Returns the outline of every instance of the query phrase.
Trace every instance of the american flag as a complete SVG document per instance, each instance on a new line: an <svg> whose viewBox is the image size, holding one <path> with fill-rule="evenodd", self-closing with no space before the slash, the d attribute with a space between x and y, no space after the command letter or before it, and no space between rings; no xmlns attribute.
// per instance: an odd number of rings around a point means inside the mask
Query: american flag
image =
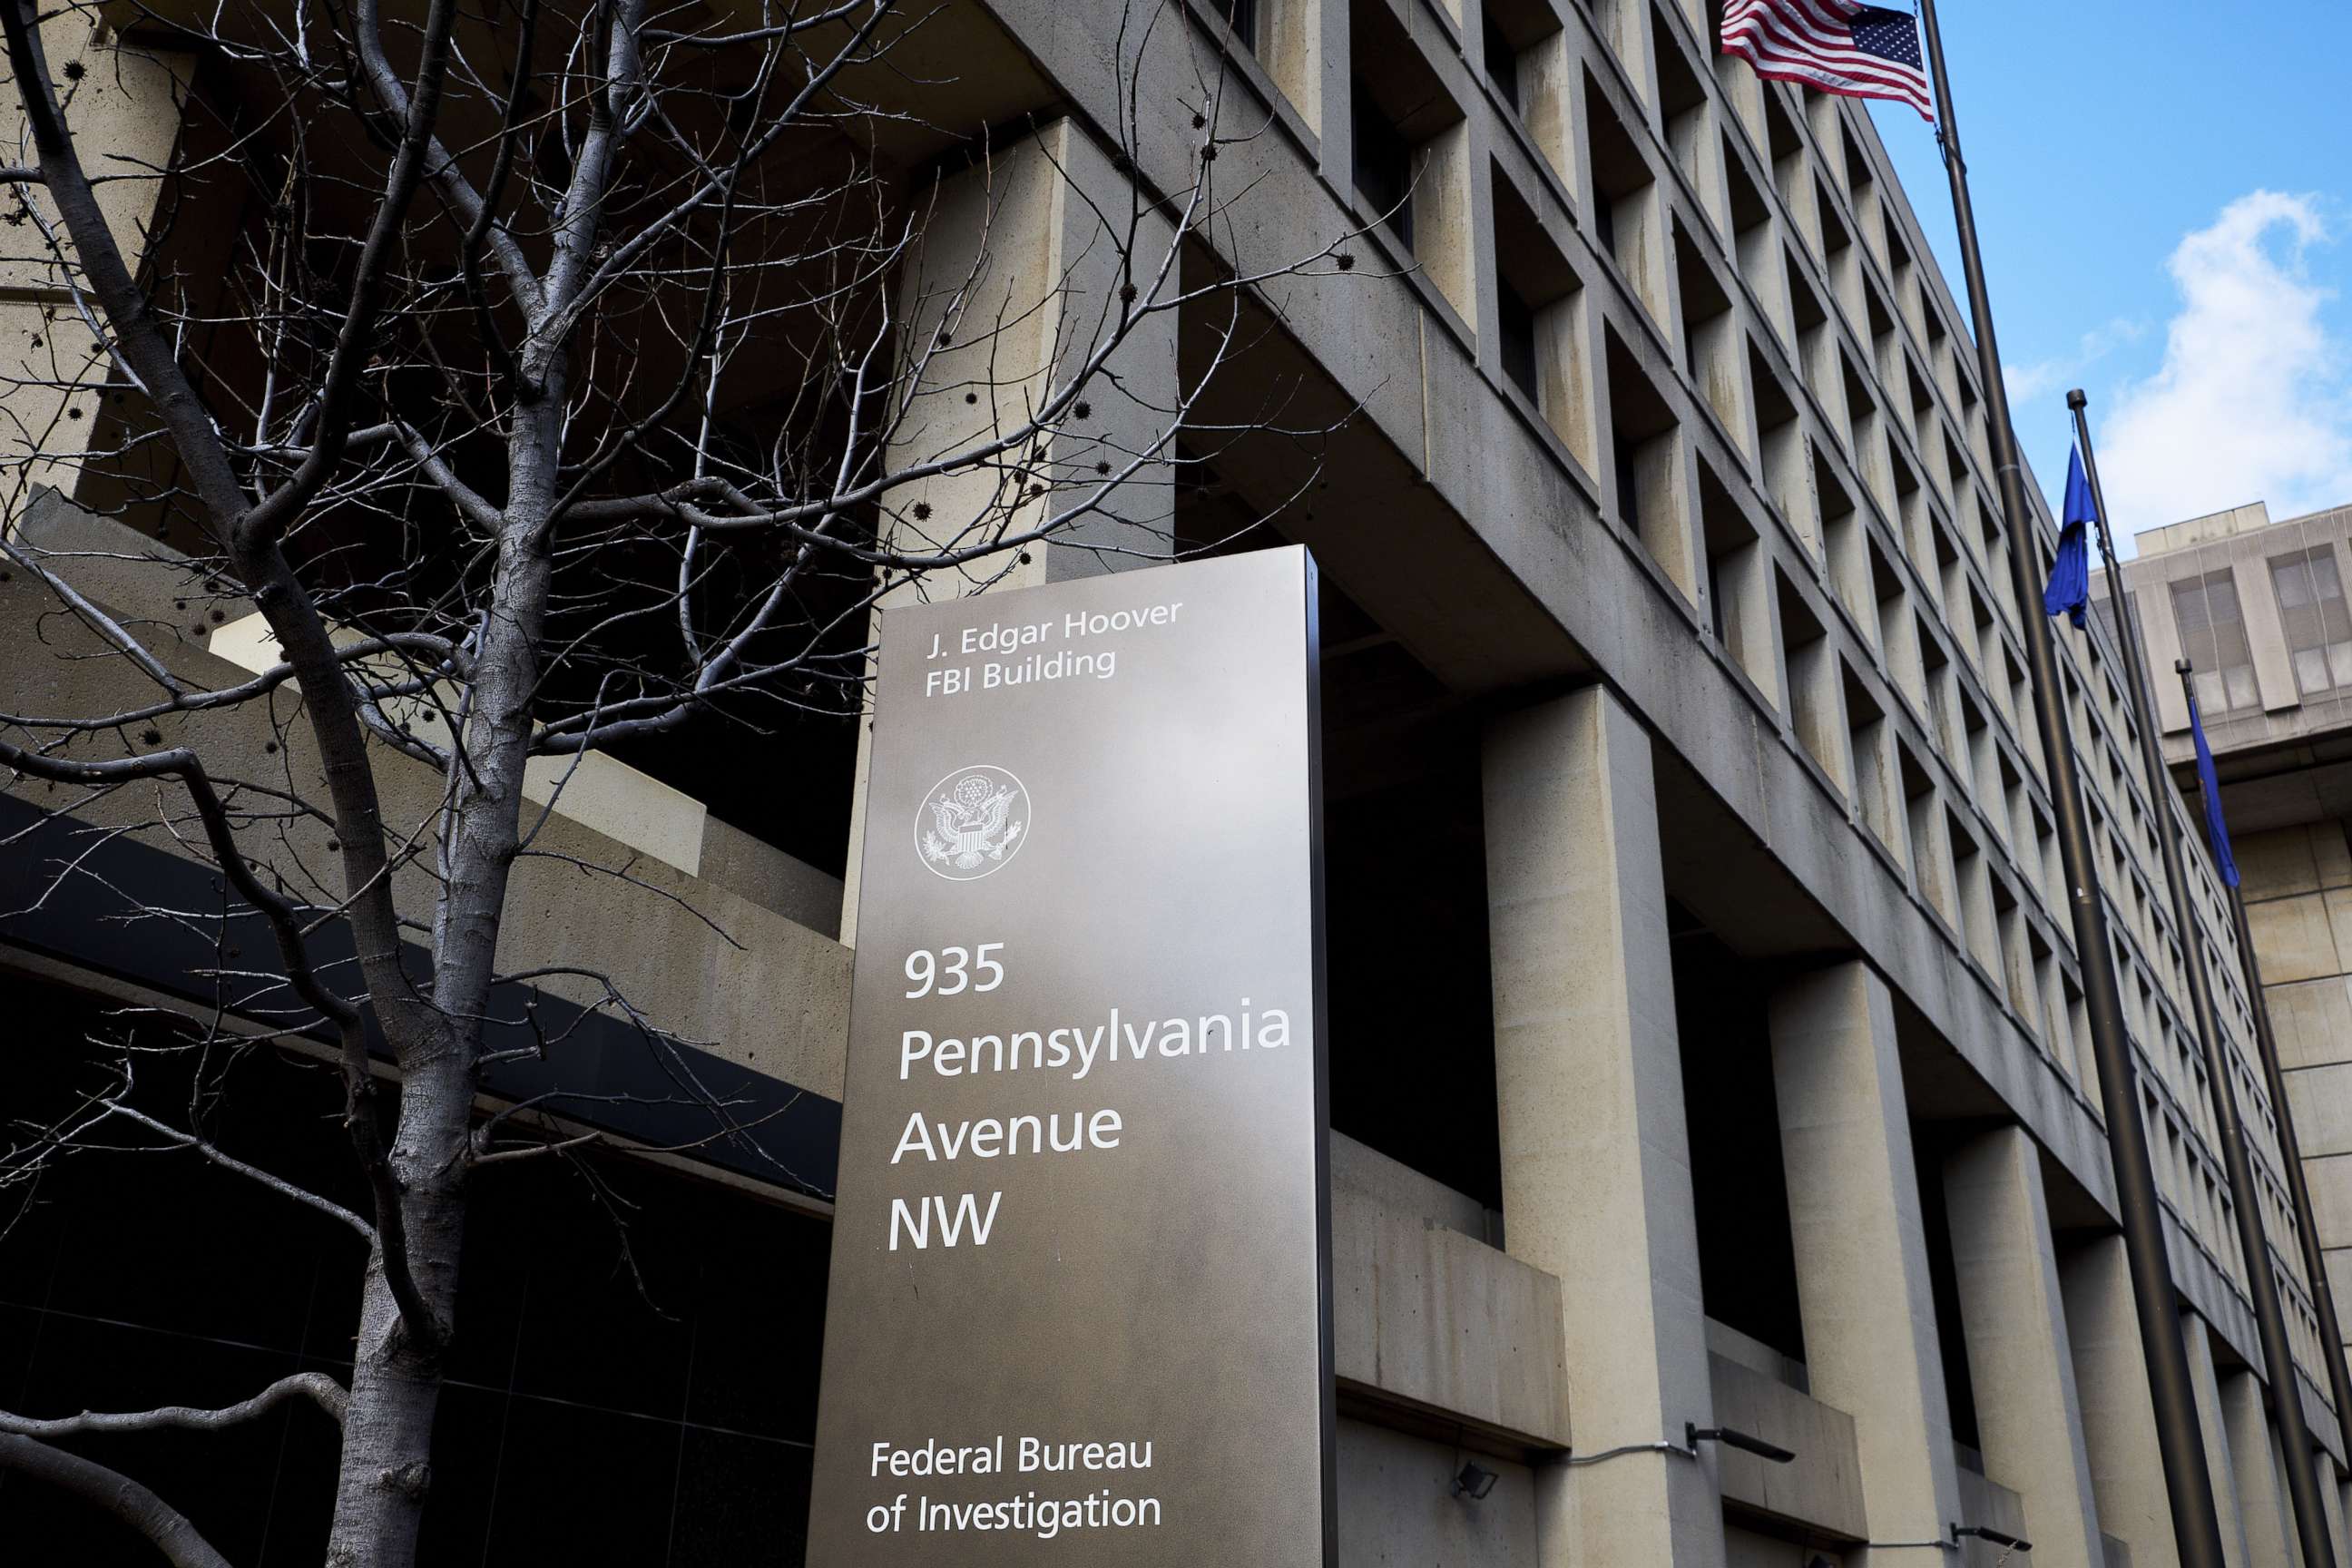
<svg viewBox="0 0 2352 1568"><path fill-rule="evenodd" d="M1844 0L1726 0L1720 37L1723 53L1747 58L1761 77L1802 82L1843 96L1889 99L1909 103L1933 123L1933 104L1915 16L1907 13Z"/></svg>

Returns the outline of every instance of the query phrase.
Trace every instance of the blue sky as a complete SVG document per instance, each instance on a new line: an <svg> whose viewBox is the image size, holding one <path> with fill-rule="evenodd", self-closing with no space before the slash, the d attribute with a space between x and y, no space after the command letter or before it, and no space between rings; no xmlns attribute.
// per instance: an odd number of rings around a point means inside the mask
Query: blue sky
<svg viewBox="0 0 2352 1568"><path fill-rule="evenodd" d="M1942 0L1941 18L2014 414L2030 464L2055 501L2071 438L2064 391L2084 386L2119 545L2134 531L2246 501L2266 500L2274 518L2352 500L2352 118L2343 74L2352 49L2352 5L2329 0ZM1877 103L1873 114L1955 295L1964 300L1949 203L1931 131L1907 107Z"/></svg>

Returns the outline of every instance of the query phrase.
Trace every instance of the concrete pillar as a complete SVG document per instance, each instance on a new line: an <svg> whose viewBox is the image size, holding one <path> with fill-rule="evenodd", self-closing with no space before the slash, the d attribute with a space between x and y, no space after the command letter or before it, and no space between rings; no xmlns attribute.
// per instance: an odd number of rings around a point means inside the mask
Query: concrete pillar
<svg viewBox="0 0 2352 1568"><path fill-rule="evenodd" d="M1707 1426L1713 1416L1649 737L1608 691L1593 687L1496 721L1486 737L1484 778L1503 1204L1508 1251L1561 1279L1568 1395L1580 1450L1681 1438L1685 1421ZM1718 1568L1726 1552L1712 1460L1640 1452L1591 1467L1538 1471L1539 1562Z"/></svg>
<svg viewBox="0 0 2352 1568"><path fill-rule="evenodd" d="M1063 119L995 153L986 163L947 178L930 194L921 245L906 271L898 308L908 325L899 375L914 376L912 359L928 354L888 447L887 461L898 471L1019 433L1039 405L1073 381L1118 329L1121 290L1131 283L1144 303L1174 242L1171 224L1147 210L1123 256L1135 185L1076 122ZM965 467L891 490L884 525L907 548L975 542L974 522L1001 521L1016 535L1087 501L1097 479L1118 479L1092 512L1015 558L996 556L926 578L919 590L926 600L1142 565L1165 553L1174 493L1171 464L1178 387L1175 311L1134 325L1065 417L1029 453L1033 471L1050 477L1054 489L1005 512L1007 496L1020 494L1004 461ZM855 946L866 786L867 727L861 723L840 940ZM1170 298L1180 285L1172 267L1157 296ZM885 597L886 609L912 589Z"/></svg>
<svg viewBox="0 0 2352 1568"><path fill-rule="evenodd" d="M2230 1446L2209 1324L2194 1311L2182 1312L2182 1326L2194 1396L2221 1529L2224 1557L2229 1568L2247 1568L2249 1558L2233 1454Z"/></svg>
<svg viewBox="0 0 2352 1568"><path fill-rule="evenodd" d="M1802 1326L1811 1394L1854 1419L1865 1514L1872 1540L1891 1542L1942 1538L1961 1510L1928 1268L1927 1244L1897 1051L1891 994L1884 980L1857 959L1791 981L1773 995L1769 1024ZM1849 1565L1909 1564L1916 1553L1864 1551L1848 1554Z"/></svg>
<svg viewBox="0 0 2352 1568"><path fill-rule="evenodd" d="M1483 121L1465 118L1423 142L1413 153L1414 256L1422 269L1476 339L1482 339L1499 374L1499 355L1492 325L1494 310L1492 247L1480 239L1493 234L1492 195Z"/></svg>
<svg viewBox="0 0 2352 1568"><path fill-rule="evenodd" d="M2039 1153L2024 1128L2012 1124L1976 1136L1951 1151L1943 1171L1962 1324L1987 1479L2021 1494L2039 1568L2101 1568L2100 1528L2075 1389L2074 1373Z"/></svg>
<svg viewBox="0 0 2352 1568"><path fill-rule="evenodd" d="M2299 1559L2275 1444L2259 1381L2250 1369L2237 1368L2221 1373L2218 1381L2223 1420L2232 1455L2232 1473L2250 1568L2290 1568Z"/></svg>
<svg viewBox="0 0 2352 1568"><path fill-rule="evenodd" d="M2338 1565L2347 1562L2347 1529L2332 1456L2323 1450L2315 1449L2312 1458L2327 1528L2332 1555Z"/></svg>
<svg viewBox="0 0 2352 1568"><path fill-rule="evenodd" d="M6 377L6 416L0 440L0 531L12 533L42 486L76 498L83 477L79 454L90 447L113 361L85 326L65 264L51 257L37 230L27 226L0 249L0 376ZM113 176L95 187L95 197L109 231L134 272L144 261L165 186L162 180L125 176L132 171L167 169L183 135L205 136L205 127L185 128L183 110L196 68L194 56L158 48L148 39L131 47L85 16L61 7L46 13L39 30L50 69L68 100L71 124L95 174ZM234 268L226 239L236 225L181 225L173 255L196 310L233 311L223 280ZM13 90L0 108L11 163L31 163L34 153ZM55 203L37 190L19 186L11 195L12 208L21 195L54 226ZM111 509L128 499L101 472L92 503ZM207 275L195 270L216 258L221 266ZM194 159L215 149L182 148Z"/></svg>
<svg viewBox="0 0 2352 1568"><path fill-rule="evenodd" d="M1104 149L1073 121L1063 119L996 153L986 164L944 180L930 202L920 249L899 292L908 355L929 354L887 453L893 467L938 459L970 446L1014 435L1051 394L1069 384L1118 328L1122 289L1132 285L1143 305L1173 242L1171 224L1148 209L1125 256L1121 253L1137 190ZM1099 462L1124 475L1139 458L1166 458L1178 394L1175 313L1166 311L1132 327L1106 374L1090 380L1082 396L1088 411L1066 416L1050 435L1043 461L1029 465L1061 489L1019 510L1015 532L1083 500ZM1150 531L1165 528L1173 473L1164 461L1148 462L1102 508L1031 554L1019 581L1056 580L1142 562L1101 557L1082 547L1090 544L1166 550ZM940 537L1004 504L1008 470L993 464L921 480L891 492L898 535ZM931 598L993 580L1006 563L997 559L930 586ZM1180 287L1172 268L1157 295L1164 300Z"/></svg>
<svg viewBox="0 0 2352 1568"><path fill-rule="evenodd" d="M2136 1568L2177 1568L2178 1561L2154 1415L2121 1234L2104 1235L2068 1252L2061 1260L2060 1275L2074 1361L2076 1386L2098 1512L2104 1530L2126 1542Z"/></svg>

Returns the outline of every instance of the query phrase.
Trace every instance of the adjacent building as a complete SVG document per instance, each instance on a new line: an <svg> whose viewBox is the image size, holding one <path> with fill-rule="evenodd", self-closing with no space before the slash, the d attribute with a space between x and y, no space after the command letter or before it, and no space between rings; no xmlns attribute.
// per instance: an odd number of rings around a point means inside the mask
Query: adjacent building
<svg viewBox="0 0 2352 1568"><path fill-rule="evenodd" d="M1244 268L1359 228L1350 268L1288 280L1251 303L1244 374L1213 382L1167 505L1187 547L1306 543L1321 568L1342 1563L1786 1568L1999 1558L1956 1524L2029 1538L2042 1567L2176 1562L2021 632L1969 327L1866 112L1717 58L1706 0L1184 0L1139 57L1133 161L1113 156L1122 18L1110 3L951 0L936 26L969 92L927 95L914 118L993 145L998 199L934 203L929 257L1000 247L1008 301L1040 297L1140 178L1183 188L1202 68L1265 128L1226 152L1264 203L1203 260ZM806 723L765 740L604 761L547 826L547 843L646 886L522 867L504 958L604 969L767 1120L759 1150L609 1159L610 1179L487 1183L434 1506L432 1561L798 1562L856 912L856 734ZM2283 1467L2319 1473L2342 1559L2345 1455L2221 888L2192 855L2199 932L2174 930L2155 837L2185 804L2146 788L2114 642L2100 623L2060 646L2202 1427L2233 1563L2294 1563ZM350 1261L235 1184L194 1177L153 1207L118 1163L72 1166L0 1264L0 1405L50 1414L337 1356ZM0 795L1 884L72 861L64 896L0 920L12 1011L52 1037L106 1026L124 1005L195 1007L205 959L112 925L131 890L200 900L203 870L121 798L51 819L37 784ZM64 458L10 524L95 602L176 631L174 668L220 684L255 659L242 605L181 602L131 568L173 548ZM2336 811L2265 821L2248 806L2242 858L2266 879L2256 929L2302 958L2270 965L2300 1094L2352 1053L2327 915L2352 889ZM2215 659L2217 739L2328 753L2300 724L2352 667L2333 533L2314 519L2291 547L2329 551L2289 640ZM278 1426L203 1448L167 1490L256 1562L314 1548L326 1503L318 1444ZM2180 954L2210 946L2272 1255L2242 1258ZM98 680L37 583L0 582L0 711L74 699ZM332 1185L331 1086L298 1054L263 1051L252 1147ZM2180 624L2210 641L2254 623L2284 545L2254 547ZM1186 385L1211 321L1185 320L1125 353L1131 385ZM2298 1356L2264 1368L2244 1282L2250 1267L2279 1277ZM1276 384L1297 409L1359 412L1318 450L1248 427ZM126 150L156 160L174 144L168 98L121 105ZM8 1478L0 1506L59 1532L100 1528ZM591 1013L581 1037L615 1075L641 1058L627 1024ZM73 308L37 278L1 309L30 336ZM1687 1426L1734 1427L1795 1452L1789 1465L1684 1439ZM63 1094L64 1058L18 1040L0 1073ZM435 781L387 757L393 805L429 814ZM2282 1452L2270 1411L2298 1399L2321 1451ZM618 1194L649 1240L627 1266L604 1223ZM249 717L214 724L212 743L259 748L268 731ZM2305 1152L2347 1147L2313 1094ZM1030 564L1045 577L1097 564L1056 543ZM672 1131L643 1107L615 1130L656 1147ZM1500 1478L1482 1499L1458 1494L1465 1457ZM184 220L157 241L193 258L206 237Z"/></svg>

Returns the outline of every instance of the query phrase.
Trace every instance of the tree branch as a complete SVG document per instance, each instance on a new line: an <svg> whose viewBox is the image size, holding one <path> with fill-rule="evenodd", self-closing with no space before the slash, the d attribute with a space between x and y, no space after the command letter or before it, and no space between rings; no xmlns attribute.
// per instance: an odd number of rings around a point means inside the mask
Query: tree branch
<svg viewBox="0 0 2352 1568"><path fill-rule="evenodd" d="M415 1283L407 1253L401 1189L383 1141L360 1009L320 982L304 946L299 912L292 902L260 882L236 843L228 816L199 758L184 747L95 763L45 756L0 740L0 763L53 781L96 786L145 778L176 777L192 797L215 859L236 891L268 921L294 992L337 1027L348 1102L347 1123L374 1200L376 1242L383 1258L387 1284L411 1332L425 1347L436 1348L446 1342L448 1326L424 1299Z"/></svg>
<svg viewBox="0 0 2352 1568"><path fill-rule="evenodd" d="M158 1133L176 1144L193 1150L208 1162L254 1181L290 1200L327 1215L350 1227L363 1239L372 1243L377 1239L375 1228L355 1213L326 1198L230 1155L205 1139L180 1130L118 1101L109 1101L106 1114L122 1117Z"/></svg>
<svg viewBox="0 0 2352 1568"><path fill-rule="evenodd" d="M195 1531L193 1524L150 1489L103 1465L15 1433L0 1432L0 1468L11 1469L47 1482L108 1511L152 1542L175 1568L230 1568L229 1563Z"/></svg>
<svg viewBox="0 0 2352 1568"><path fill-rule="evenodd" d="M292 478L236 520L236 545L242 550L273 546L321 487L341 456L349 431L346 405L374 346L390 261L403 248L408 209L424 177L440 103L457 7L451 0L434 0L424 28L415 90L408 95L403 135L350 285L348 308L310 418L316 433L310 452ZM376 27L375 0L362 0L357 20L363 37L372 37Z"/></svg>
<svg viewBox="0 0 2352 1568"><path fill-rule="evenodd" d="M322 1373L301 1373L283 1377L244 1402L215 1409L168 1405L138 1412L84 1412L70 1417L41 1420L0 1410L0 1433L46 1441L88 1435L149 1431L163 1429L220 1430L257 1418L290 1398L307 1398L341 1426L345 1419L349 1396L344 1388Z"/></svg>

